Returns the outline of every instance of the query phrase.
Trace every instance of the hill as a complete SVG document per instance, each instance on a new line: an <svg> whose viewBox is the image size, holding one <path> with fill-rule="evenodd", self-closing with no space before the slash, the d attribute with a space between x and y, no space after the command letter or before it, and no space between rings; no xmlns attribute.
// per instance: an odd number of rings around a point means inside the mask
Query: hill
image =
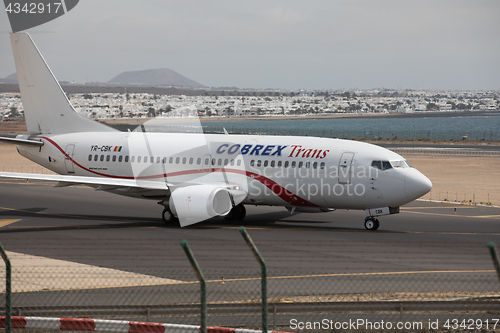
<svg viewBox="0 0 500 333"><path fill-rule="evenodd" d="M108 81L108 83L113 84L138 85L167 86L197 88L202 88L206 86L189 79L170 69L166 68L161 69L155 69L135 71L127 71L122 73Z"/></svg>
<svg viewBox="0 0 500 333"><path fill-rule="evenodd" d="M8 76L3 79L0 79L1 82L10 83L14 84L17 83L18 83L17 73L14 73Z"/></svg>

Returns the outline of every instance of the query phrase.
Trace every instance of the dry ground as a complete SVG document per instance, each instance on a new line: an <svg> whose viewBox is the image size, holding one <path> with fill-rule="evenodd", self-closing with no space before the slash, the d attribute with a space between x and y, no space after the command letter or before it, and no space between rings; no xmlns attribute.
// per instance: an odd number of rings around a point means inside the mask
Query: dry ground
<svg viewBox="0 0 500 333"><path fill-rule="evenodd" d="M433 182L433 188L430 194L425 195L424 199L457 201L459 202L473 200L478 204L490 202L495 205L500 205L500 157L476 157L472 156L468 157L460 156L422 156L407 154L406 157L410 164L428 177Z"/></svg>
<svg viewBox="0 0 500 333"><path fill-rule="evenodd" d="M406 157L410 164L427 176L433 182L433 188L430 194L425 195L423 199L459 201L458 202L473 200L478 204L490 202L494 205L500 205L500 157L474 157L434 155L430 156L408 155ZM11 172L50 173L50 171L24 158L18 154L15 145L0 143L0 171Z"/></svg>

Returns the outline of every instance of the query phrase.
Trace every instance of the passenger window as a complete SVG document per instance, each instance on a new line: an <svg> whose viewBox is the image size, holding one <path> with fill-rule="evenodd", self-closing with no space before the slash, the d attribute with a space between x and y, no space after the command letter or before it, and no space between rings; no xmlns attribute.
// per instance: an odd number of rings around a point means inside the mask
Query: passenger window
<svg viewBox="0 0 500 333"><path fill-rule="evenodd" d="M250 166L254 166L255 162L256 161L252 160L250 162Z"/></svg>
<svg viewBox="0 0 500 333"><path fill-rule="evenodd" d="M91 161L92 161L92 155L89 155L88 160Z"/></svg>
<svg viewBox="0 0 500 333"><path fill-rule="evenodd" d="M310 168L310 162L306 162L305 166L306 168Z"/></svg>
<svg viewBox="0 0 500 333"><path fill-rule="evenodd" d="M162 162L162 164L166 164L167 160L167 158L165 157L163 157Z"/></svg>
<svg viewBox="0 0 500 333"><path fill-rule="evenodd" d="M237 162L237 166L240 166L241 164L241 160L240 158Z"/></svg>
<svg viewBox="0 0 500 333"><path fill-rule="evenodd" d="M192 158L189 159L189 164L193 164L194 159Z"/></svg>
<svg viewBox="0 0 500 333"><path fill-rule="evenodd" d="M140 155L139 157L138 155L137 160L138 163L141 162L142 157Z"/></svg>
<svg viewBox="0 0 500 333"><path fill-rule="evenodd" d="M197 160L197 164L200 165L201 165L201 158L198 158Z"/></svg>
<svg viewBox="0 0 500 333"><path fill-rule="evenodd" d="M160 157L157 157L156 162L156 163L160 163Z"/></svg>
<svg viewBox="0 0 500 333"><path fill-rule="evenodd" d="M172 164L173 164L173 157L170 157L169 159L169 163Z"/></svg>
<svg viewBox="0 0 500 333"><path fill-rule="evenodd" d="M224 161L224 165L227 166L229 161L227 160L229 159L225 159Z"/></svg>
<svg viewBox="0 0 500 333"><path fill-rule="evenodd" d="M293 168L295 168L296 164L296 162L294 161L292 161L291 166Z"/></svg>
<svg viewBox="0 0 500 333"><path fill-rule="evenodd" d="M317 167L318 163L316 162L314 162L313 165L313 169L317 169Z"/></svg>
<svg viewBox="0 0 500 333"><path fill-rule="evenodd" d="M117 156L115 155L113 155L112 160L113 162L117 162L116 161Z"/></svg>
<svg viewBox="0 0 500 333"><path fill-rule="evenodd" d="M275 162L273 159L270 164L271 167L274 167L275 166Z"/></svg>
<svg viewBox="0 0 500 333"><path fill-rule="evenodd" d="M129 156L125 156L125 162L128 162L129 160Z"/></svg>
<svg viewBox="0 0 500 333"><path fill-rule="evenodd" d="M382 170L382 162L380 161L372 161L372 162L371 166L379 169Z"/></svg>
<svg viewBox="0 0 500 333"><path fill-rule="evenodd" d="M176 164L179 164L180 162L180 157L177 157L175 161Z"/></svg>
<svg viewBox="0 0 500 333"><path fill-rule="evenodd" d="M300 163L299 161L298 168L302 168L303 164L302 160Z"/></svg>
<svg viewBox="0 0 500 333"><path fill-rule="evenodd" d="M144 163L147 163L148 159L148 158L146 155L144 158Z"/></svg>
<svg viewBox="0 0 500 333"><path fill-rule="evenodd" d="M133 163L135 160L135 156L131 156L131 160L129 160Z"/></svg>
<svg viewBox="0 0 500 333"><path fill-rule="evenodd" d="M98 161L98 155L95 155L94 157L94 161Z"/></svg>
<svg viewBox="0 0 500 333"><path fill-rule="evenodd" d="M218 159L218 164L219 166L222 165L222 159Z"/></svg>
<svg viewBox="0 0 500 333"><path fill-rule="evenodd" d="M257 167L260 167L261 165L261 160L258 160L257 163Z"/></svg>
<svg viewBox="0 0 500 333"><path fill-rule="evenodd" d="M234 166L234 159L231 159L230 164L232 166Z"/></svg>
<svg viewBox="0 0 500 333"><path fill-rule="evenodd" d="M210 164L215 165L216 164L216 160L214 157L212 160L212 163Z"/></svg>
<svg viewBox="0 0 500 333"><path fill-rule="evenodd" d="M123 158L123 157L121 154L118 158L118 162L122 162Z"/></svg>
<svg viewBox="0 0 500 333"><path fill-rule="evenodd" d="M286 168L288 168L289 164L289 161L285 161L284 166Z"/></svg>
<svg viewBox="0 0 500 333"><path fill-rule="evenodd" d="M320 169L324 169L325 167L325 162L322 162L320 165Z"/></svg>
<svg viewBox="0 0 500 333"><path fill-rule="evenodd" d="M209 160L210 159L206 158L204 164L207 165L209 164Z"/></svg>
<svg viewBox="0 0 500 333"><path fill-rule="evenodd" d="M104 155L101 155L100 160L101 162L104 161Z"/></svg>
<svg viewBox="0 0 500 333"><path fill-rule="evenodd" d="M282 161L278 161L277 163L277 167L282 167Z"/></svg>
<svg viewBox="0 0 500 333"><path fill-rule="evenodd" d="M187 159L185 156L182 161L182 164L186 164Z"/></svg>
<svg viewBox="0 0 500 333"><path fill-rule="evenodd" d="M268 160L265 160L264 163L264 165L262 166L267 167L268 165Z"/></svg>

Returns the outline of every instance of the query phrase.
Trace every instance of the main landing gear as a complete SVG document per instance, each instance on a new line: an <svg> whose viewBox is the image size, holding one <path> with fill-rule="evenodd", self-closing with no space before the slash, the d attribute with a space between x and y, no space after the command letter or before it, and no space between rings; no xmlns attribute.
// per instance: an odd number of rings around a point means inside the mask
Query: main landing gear
<svg viewBox="0 0 500 333"><path fill-rule="evenodd" d="M233 207L231 210L225 217L226 220L242 220L245 218L246 214L246 209L243 204L239 204L239 205Z"/></svg>
<svg viewBox="0 0 500 333"><path fill-rule="evenodd" d="M163 222L170 225L171 224L178 223L178 218L174 216L172 212L167 208L166 208L163 210L162 217Z"/></svg>
<svg viewBox="0 0 500 333"><path fill-rule="evenodd" d="M239 204L231 209L231 210L225 217L226 220L242 220L245 218L246 214L246 209L243 204ZM169 225L174 224L179 222L178 218L174 216L172 212L167 208L164 208L162 215L162 218L163 222Z"/></svg>
<svg viewBox="0 0 500 333"><path fill-rule="evenodd" d="M380 224L378 219L371 216L369 216L365 218L365 220L364 224L366 229L369 230L376 230L378 229Z"/></svg>

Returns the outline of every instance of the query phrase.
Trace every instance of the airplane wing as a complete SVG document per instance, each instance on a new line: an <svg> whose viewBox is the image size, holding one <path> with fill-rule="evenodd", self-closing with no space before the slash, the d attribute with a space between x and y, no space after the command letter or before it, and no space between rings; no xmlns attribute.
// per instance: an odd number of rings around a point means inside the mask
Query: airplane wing
<svg viewBox="0 0 500 333"><path fill-rule="evenodd" d="M34 140L18 138L2 137L0 137L0 141L4 143L7 143L19 145L43 146L44 144L42 141L38 140Z"/></svg>
<svg viewBox="0 0 500 333"><path fill-rule="evenodd" d="M145 180L110 178L58 175L4 172L0 172L0 178L10 178L19 179L52 181L57 182L54 187L61 187L79 185L84 185L92 187L97 190L108 191L120 190L121 191L146 192L158 199L169 196L170 207L175 213L178 218L181 226L185 226L199 222L215 216L224 216L228 214L232 207L238 205L244 200L248 193L247 191L234 184L230 185L223 183L192 184L182 187L177 187L174 191L173 187L157 180Z"/></svg>
<svg viewBox="0 0 500 333"><path fill-rule="evenodd" d="M86 185L94 187L97 186L97 190L112 190L122 188L140 188L152 190L167 190L168 188L167 184L161 182L155 181L128 179L92 177L76 176L58 175L38 174L24 173L0 172L0 178L9 178L33 180L37 180L54 181L58 183L54 187L60 187L76 185Z"/></svg>

